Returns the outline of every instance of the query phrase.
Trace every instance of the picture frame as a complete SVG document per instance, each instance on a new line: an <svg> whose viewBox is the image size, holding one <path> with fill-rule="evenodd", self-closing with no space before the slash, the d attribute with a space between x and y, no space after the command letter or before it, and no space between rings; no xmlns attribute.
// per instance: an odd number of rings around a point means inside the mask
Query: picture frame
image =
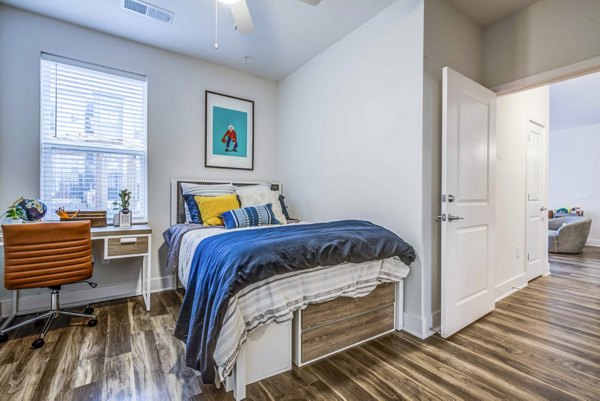
<svg viewBox="0 0 600 401"><path fill-rule="evenodd" d="M205 95L205 167L231 169L254 170L254 101L206 90Z"/></svg>

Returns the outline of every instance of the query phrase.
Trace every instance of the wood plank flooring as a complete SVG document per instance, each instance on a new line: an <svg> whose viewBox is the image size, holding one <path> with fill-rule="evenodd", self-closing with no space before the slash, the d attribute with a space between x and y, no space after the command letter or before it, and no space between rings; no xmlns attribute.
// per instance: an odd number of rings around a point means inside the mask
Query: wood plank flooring
<svg viewBox="0 0 600 401"><path fill-rule="evenodd" d="M389 335L319 362L248 386L248 400L390 400L413 399L452 400L456 399L485 400L499 399L518 400L547 399L551 400L600 399L600 248L587 248L582 255L554 255L550 258L552 275L532 281L529 286L497 304L496 310L447 340L435 336L423 341L402 332ZM152 311L147 315L140 297L95 305L100 323L91 329L77 319L62 319L47 337L47 344L40 350L30 350L30 344L40 328L31 326L11 335L11 340L0 346L0 400L211 400L231 400L232 396L219 389L202 385L193 371L185 366L182 343L171 337L182 294L170 291L153 295Z"/></svg>

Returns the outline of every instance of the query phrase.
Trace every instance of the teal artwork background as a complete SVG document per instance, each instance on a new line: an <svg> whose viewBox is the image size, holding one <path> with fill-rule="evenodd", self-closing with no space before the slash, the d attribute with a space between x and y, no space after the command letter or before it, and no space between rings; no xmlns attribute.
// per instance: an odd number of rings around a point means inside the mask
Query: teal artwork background
<svg viewBox="0 0 600 401"><path fill-rule="evenodd" d="M212 142L213 146L212 153L215 155L220 155L236 157L247 157L248 129L247 124L248 118L246 112L213 106L213 123ZM237 152L229 151L225 151L226 143L221 142L222 138L228 130L229 125L233 125L235 132L236 130L238 145ZM230 149L234 148L232 143Z"/></svg>

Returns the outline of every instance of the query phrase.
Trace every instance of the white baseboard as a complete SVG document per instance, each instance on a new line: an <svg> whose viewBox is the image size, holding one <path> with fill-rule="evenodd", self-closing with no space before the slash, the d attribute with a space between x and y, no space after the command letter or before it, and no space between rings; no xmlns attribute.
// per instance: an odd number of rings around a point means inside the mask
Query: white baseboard
<svg viewBox="0 0 600 401"><path fill-rule="evenodd" d="M404 312L403 319L404 319L403 330L416 337L424 339L428 336L423 336L423 319L408 312Z"/></svg>
<svg viewBox="0 0 600 401"><path fill-rule="evenodd" d="M441 311L435 311L424 319L407 312L404 312L404 322L403 331L405 331L412 335L421 339L426 339L440 330L441 324Z"/></svg>
<svg viewBox="0 0 600 401"><path fill-rule="evenodd" d="M173 285L174 281L174 275L167 275L169 276L157 277L151 279L151 292L158 292L175 289ZM141 296L141 290L139 294Z"/></svg>
<svg viewBox="0 0 600 401"><path fill-rule="evenodd" d="M586 243L586 246L599 247L600 247L600 239L589 239L589 237Z"/></svg>
<svg viewBox="0 0 600 401"><path fill-rule="evenodd" d="M495 286L495 302L498 302L503 299L521 289L527 286L526 273L522 273L518 275Z"/></svg>
<svg viewBox="0 0 600 401"><path fill-rule="evenodd" d="M61 306L67 307L91 304L99 302L141 295L141 290L140 283L132 281L124 284L108 285L108 286L72 291L62 291L60 295ZM19 297L19 314L31 313L48 310L50 306L50 298L49 293L45 294L39 294ZM173 276L151 278L151 292L158 292L171 289L173 284ZM12 298L0 300L0 305L2 316L6 316L11 313L12 305Z"/></svg>
<svg viewBox="0 0 600 401"><path fill-rule="evenodd" d="M547 261L546 263L544 272L542 273L542 277L546 277L550 275L551 275L550 264L548 261L548 259L546 259Z"/></svg>
<svg viewBox="0 0 600 401"><path fill-rule="evenodd" d="M433 312L428 318L428 324L427 329L431 332L430 336L431 335L441 330L441 311L437 311Z"/></svg>

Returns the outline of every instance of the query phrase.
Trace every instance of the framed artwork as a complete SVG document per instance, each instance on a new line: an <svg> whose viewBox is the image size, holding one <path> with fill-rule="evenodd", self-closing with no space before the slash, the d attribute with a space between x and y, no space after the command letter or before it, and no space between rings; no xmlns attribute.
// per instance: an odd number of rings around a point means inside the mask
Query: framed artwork
<svg viewBox="0 0 600 401"><path fill-rule="evenodd" d="M205 92L205 167L253 170L254 146L254 101L208 91Z"/></svg>

